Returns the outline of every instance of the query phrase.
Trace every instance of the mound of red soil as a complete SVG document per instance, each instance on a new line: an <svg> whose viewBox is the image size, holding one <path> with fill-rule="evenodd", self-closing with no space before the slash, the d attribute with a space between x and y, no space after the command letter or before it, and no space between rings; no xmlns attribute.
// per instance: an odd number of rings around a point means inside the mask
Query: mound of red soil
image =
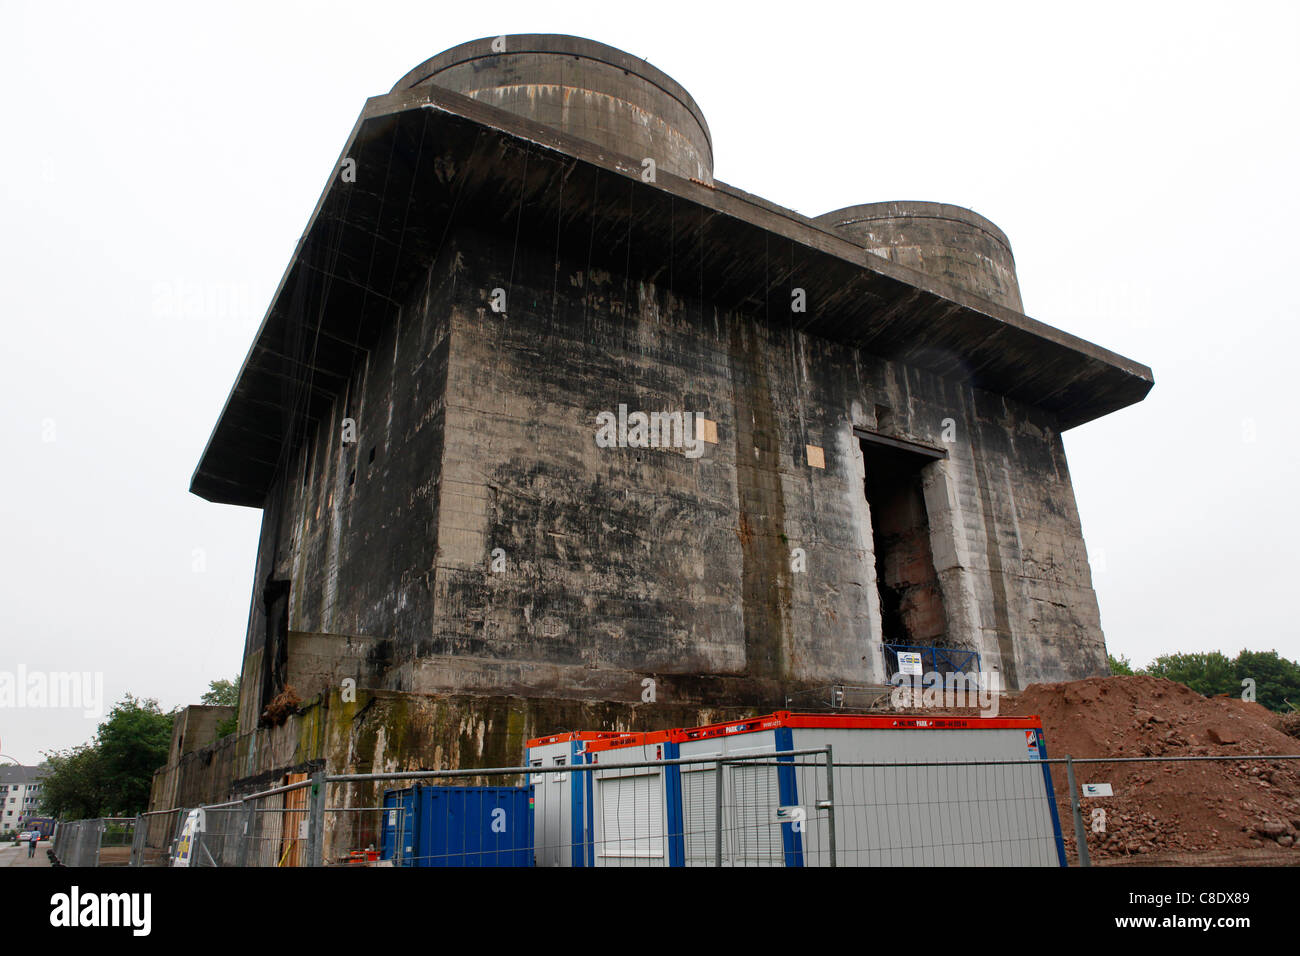
<svg viewBox="0 0 1300 956"><path fill-rule="evenodd" d="M1104 832L1088 833L1089 854L1095 859L1156 853L1187 853L1187 862L1196 863L1195 854L1259 848L1291 848L1300 865L1300 760L1246 760L1076 764L1077 783L1107 782L1113 785L1114 797L1084 800L1084 821L1089 830L1094 806L1106 811ZM1001 715L1040 715L1050 757L1169 757L1300 753L1300 742L1281 731L1282 719L1258 704L1222 697L1206 698L1178 683L1144 676L1117 676L1032 686L1002 701ZM1073 857L1073 828L1064 766L1052 765L1064 832Z"/></svg>

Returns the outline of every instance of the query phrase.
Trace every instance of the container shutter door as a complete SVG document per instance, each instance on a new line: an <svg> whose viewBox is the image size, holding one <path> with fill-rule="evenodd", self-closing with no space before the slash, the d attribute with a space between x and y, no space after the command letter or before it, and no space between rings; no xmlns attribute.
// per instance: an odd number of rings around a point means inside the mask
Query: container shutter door
<svg viewBox="0 0 1300 956"><path fill-rule="evenodd" d="M685 856L687 865L714 865L716 848L716 776L713 768L684 771L681 776L683 792L683 822L685 834Z"/></svg>
<svg viewBox="0 0 1300 956"><path fill-rule="evenodd" d="M599 779L602 826L602 845L598 851L605 857L624 857L659 858L663 856L663 810L660 774L608 777Z"/></svg>
<svg viewBox="0 0 1300 956"><path fill-rule="evenodd" d="M773 767L734 765L730 768L731 793L726 795L732 810L735 829L733 838L736 854L735 865L750 866L784 865L781 828L776 819L776 812L779 806L779 792L777 786L777 769Z"/></svg>

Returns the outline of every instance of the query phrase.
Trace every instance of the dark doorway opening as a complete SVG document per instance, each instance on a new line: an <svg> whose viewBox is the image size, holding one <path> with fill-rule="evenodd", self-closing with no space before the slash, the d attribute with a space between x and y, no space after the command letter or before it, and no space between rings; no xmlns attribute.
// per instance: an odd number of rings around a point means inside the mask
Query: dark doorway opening
<svg viewBox="0 0 1300 956"><path fill-rule="evenodd" d="M263 602L266 614L262 693L262 706L263 710L285 688L287 680L287 647L288 643L290 582L283 580L270 580L265 587Z"/></svg>
<svg viewBox="0 0 1300 956"><path fill-rule="evenodd" d="M882 615L883 644L899 646L933 647L946 645L946 616L930 543L930 526L923 495L922 468L942 456L942 452L912 451L898 442L885 443L864 437L861 442L865 466L865 491L870 509L878 586Z"/></svg>

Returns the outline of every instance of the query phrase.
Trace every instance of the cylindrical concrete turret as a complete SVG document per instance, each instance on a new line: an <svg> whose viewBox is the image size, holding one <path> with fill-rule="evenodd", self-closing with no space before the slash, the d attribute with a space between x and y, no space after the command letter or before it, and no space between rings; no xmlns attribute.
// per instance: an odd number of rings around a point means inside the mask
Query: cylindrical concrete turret
<svg viewBox="0 0 1300 956"><path fill-rule="evenodd" d="M420 64L394 85L394 92L432 83L544 124L639 161L652 157L658 169L712 183L712 150L710 133L700 108L681 85L648 63L610 46L578 37L542 34L485 38L458 45Z"/></svg>
<svg viewBox="0 0 1300 956"><path fill-rule="evenodd" d="M995 224L966 208L940 203L908 201L873 203L848 207L816 217L815 222L832 227L875 254L952 283L986 299L1019 312L1023 311L1013 255L1007 237Z"/></svg>

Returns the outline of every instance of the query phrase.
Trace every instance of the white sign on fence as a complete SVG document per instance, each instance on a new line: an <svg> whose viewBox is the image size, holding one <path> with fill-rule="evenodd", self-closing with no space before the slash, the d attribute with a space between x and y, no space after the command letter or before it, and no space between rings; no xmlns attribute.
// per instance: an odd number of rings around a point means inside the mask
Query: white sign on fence
<svg viewBox="0 0 1300 956"><path fill-rule="evenodd" d="M922 676L922 655L918 652L898 652L897 657L899 669L899 673L914 676Z"/></svg>
<svg viewBox="0 0 1300 956"><path fill-rule="evenodd" d="M775 820L779 823L788 823L792 825L793 832L802 832L804 823L806 819L806 812L802 806L781 806L776 808Z"/></svg>

